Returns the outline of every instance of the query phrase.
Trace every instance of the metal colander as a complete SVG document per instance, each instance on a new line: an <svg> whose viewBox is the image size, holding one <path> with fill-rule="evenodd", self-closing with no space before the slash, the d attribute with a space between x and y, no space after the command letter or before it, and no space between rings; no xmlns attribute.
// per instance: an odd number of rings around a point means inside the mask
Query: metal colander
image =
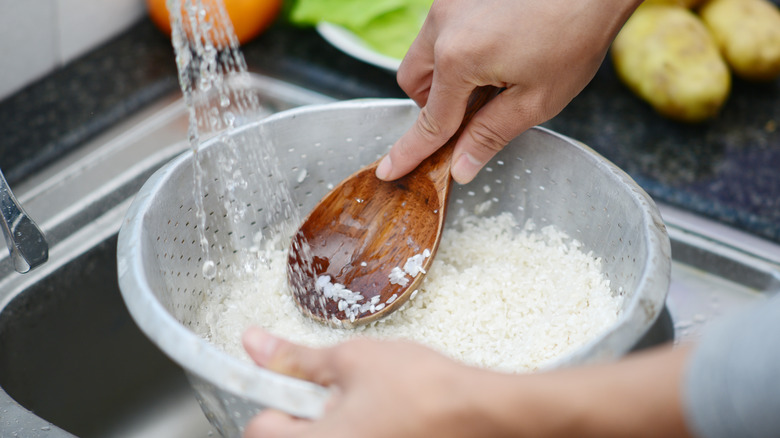
<svg viewBox="0 0 780 438"><path fill-rule="evenodd" d="M370 99L296 108L247 125L204 144L198 154L204 177L201 190L194 190L195 154L187 152L163 167L143 186L129 210L119 236L118 250L119 282L124 300L138 325L154 343L187 371L206 415L224 436L239 437L246 422L263 407L274 407L302 417L318 417L329 392L318 385L263 370L227 354L197 335L199 307L217 282L230 281L231 263L251 253L257 235L283 222L293 208L305 215L330 188L359 168L377 159L414 121L419 110L410 100ZM554 224L604 261L603 266L614 293L625 293L624 307L616 324L600 337L561 358L552 367L615 358L626 353L652 325L663 308L669 282L670 248L664 225L652 199L622 171L584 145L545 129L535 127L517 138L493 159L471 184L453 187L450 212L464 209L488 215L509 211L522 223L531 218L540 226ZM290 186L292 204L268 198L260 188L279 184ZM240 141L246 135L274 146L275 154L263 154L255 142ZM217 277L203 274L204 259L217 261ZM192 196L201 196L206 220L198 219ZM270 161L277 154L279 165L259 170L257 163ZM226 175L240 174L243 184L230 183ZM206 233L208 246L201 245L200 229Z"/></svg>

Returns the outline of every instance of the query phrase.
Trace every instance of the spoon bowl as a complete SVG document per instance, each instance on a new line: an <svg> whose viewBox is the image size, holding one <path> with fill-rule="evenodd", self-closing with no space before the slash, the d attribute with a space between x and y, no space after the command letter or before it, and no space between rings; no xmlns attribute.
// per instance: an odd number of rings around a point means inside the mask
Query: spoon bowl
<svg viewBox="0 0 780 438"><path fill-rule="evenodd" d="M500 91L494 87L480 87L471 95L459 130L445 144L407 175L394 181L380 181L375 175L379 160L361 169L340 183L318 203L295 234L288 254L287 277L295 301L304 313L313 319L332 326L349 327L374 321L396 310L405 303L418 287L431 264L440 243L452 180L450 172L452 152L461 133L476 112Z"/></svg>

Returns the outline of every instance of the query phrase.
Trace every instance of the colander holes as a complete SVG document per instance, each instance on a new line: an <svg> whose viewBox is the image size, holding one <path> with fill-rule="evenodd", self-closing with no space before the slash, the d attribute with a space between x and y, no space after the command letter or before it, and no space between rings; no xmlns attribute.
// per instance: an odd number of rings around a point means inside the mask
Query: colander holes
<svg viewBox="0 0 780 438"><path fill-rule="evenodd" d="M488 166L489 167L485 167L485 170L488 172L493 172L493 168Z"/></svg>

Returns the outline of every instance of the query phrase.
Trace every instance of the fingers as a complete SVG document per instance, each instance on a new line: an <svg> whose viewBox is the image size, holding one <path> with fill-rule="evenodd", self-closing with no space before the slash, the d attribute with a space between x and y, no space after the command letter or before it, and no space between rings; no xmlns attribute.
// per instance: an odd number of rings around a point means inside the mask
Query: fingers
<svg viewBox="0 0 780 438"><path fill-rule="evenodd" d="M469 96L474 87L467 84L450 85L434 79L426 105L421 110L415 123L391 148L390 152L383 159L377 169L376 176L380 179L389 181L397 179L413 170L416 166L440 147L454 134L461 123Z"/></svg>
<svg viewBox="0 0 780 438"><path fill-rule="evenodd" d="M514 86L507 89L488 103L474 116L461 135L454 149L451 174L454 180L460 184L465 184L471 181L490 159L515 137L544 119L544 109L537 105L539 98L531 93L523 96L521 87ZM422 108L416 124L396 142L377 169L377 177L384 180L393 180L401 177L409 172L446 142L456 131L462 119L466 103L472 90L465 87L447 92L436 90L429 96L428 105Z"/></svg>
<svg viewBox="0 0 780 438"><path fill-rule="evenodd" d="M265 368L282 374L307 380L326 386L330 385L334 381L331 372L331 367L326 366L328 361L327 357L329 349L314 349L294 344L273 336L261 329L254 327L248 329L243 336L243 344L250 357L259 365Z"/></svg>
<svg viewBox="0 0 780 438"><path fill-rule="evenodd" d="M244 433L244 438L276 438L298 436L302 435L310 425L308 421L299 419L275 410L264 410L252 419L246 426Z"/></svg>
<svg viewBox="0 0 780 438"><path fill-rule="evenodd" d="M511 140L535 124L538 117L530 104L530 99L517 95L521 92L519 87L511 87L486 104L472 119L464 130L455 146L451 171L453 179L460 184L465 184L471 181L484 166L490 160Z"/></svg>
<svg viewBox="0 0 780 438"><path fill-rule="evenodd" d="M435 39L430 27L427 22L431 15L427 15L426 22L408 50L397 72L397 81L402 90L420 107L425 107L430 91L434 67L434 53L433 46Z"/></svg>

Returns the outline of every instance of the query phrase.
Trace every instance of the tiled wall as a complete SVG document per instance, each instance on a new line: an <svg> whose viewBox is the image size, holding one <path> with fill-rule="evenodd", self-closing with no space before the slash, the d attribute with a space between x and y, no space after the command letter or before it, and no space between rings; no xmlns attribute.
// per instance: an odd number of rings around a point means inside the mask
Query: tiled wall
<svg viewBox="0 0 780 438"><path fill-rule="evenodd" d="M0 100L123 31L145 14L145 0L0 0Z"/></svg>

